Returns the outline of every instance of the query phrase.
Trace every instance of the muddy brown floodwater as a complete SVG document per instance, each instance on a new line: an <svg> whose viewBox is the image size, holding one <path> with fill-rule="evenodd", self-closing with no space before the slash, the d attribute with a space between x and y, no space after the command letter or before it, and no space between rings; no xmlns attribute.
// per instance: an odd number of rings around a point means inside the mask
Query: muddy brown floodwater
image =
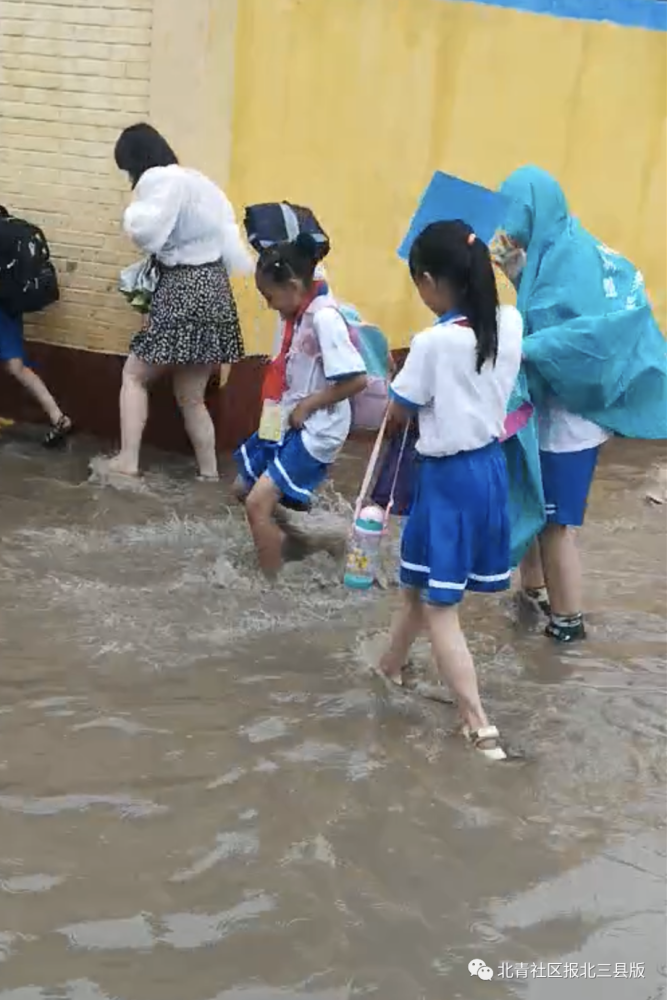
<svg viewBox="0 0 667 1000"><path fill-rule="evenodd" d="M254 571L249 539L224 487L193 484L191 468L177 460L155 460L139 493L100 488L84 483L90 448L80 441L65 455L42 454L29 435L2 433L0 445L0 1000L484 1000L657 1000L665 997L665 699L667 508L644 502L650 468L662 458L657 448L623 442L610 445L599 474L583 539L592 630L588 644L558 649L514 620L511 600L470 600L465 615L490 713L524 759L503 767L485 762L453 736L453 710L412 696L388 695L368 674L396 593L346 594L334 564L325 556L289 566L280 590L264 588ZM341 460L335 485L348 497L361 476L363 448ZM330 490L319 518L328 521L343 502ZM469 975L473 958L495 971L491 982ZM419 668L429 671L427 650L419 649Z"/></svg>

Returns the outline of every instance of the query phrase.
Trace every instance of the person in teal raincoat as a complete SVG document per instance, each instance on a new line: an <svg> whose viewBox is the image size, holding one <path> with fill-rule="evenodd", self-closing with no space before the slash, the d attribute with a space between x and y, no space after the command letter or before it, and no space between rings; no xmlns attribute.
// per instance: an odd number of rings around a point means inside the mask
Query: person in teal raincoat
<svg viewBox="0 0 667 1000"><path fill-rule="evenodd" d="M629 261L594 237L570 213L562 188L552 176L538 167L525 166L512 173L499 188L510 204L504 223L493 244L494 259L517 288L517 305L524 319L524 371L529 395L536 407L542 481L547 524L521 565L524 597L550 617L545 633L556 640L568 642L585 637L581 572L576 543L576 529L583 523L587 500L601 446L614 434L632 438L667 439L667 353L665 341L650 308L641 273Z"/></svg>

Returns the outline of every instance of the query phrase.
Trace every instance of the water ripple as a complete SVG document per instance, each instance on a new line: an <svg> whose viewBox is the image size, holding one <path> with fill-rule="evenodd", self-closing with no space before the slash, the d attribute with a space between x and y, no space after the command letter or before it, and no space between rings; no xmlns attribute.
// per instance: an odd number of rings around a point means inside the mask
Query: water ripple
<svg viewBox="0 0 667 1000"><path fill-rule="evenodd" d="M36 816L51 816L71 811L78 812L85 812L95 807L109 807L125 818L147 818L168 813L168 807L159 805L151 800L137 799L119 794L103 795L70 794L47 797L27 797L0 795L0 808L10 812Z"/></svg>
<svg viewBox="0 0 667 1000"><path fill-rule="evenodd" d="M190 881L206 873L221 862L233 858L246 857L256 855L259 850L259 838L255 832L229 832L221 834L216 837L216 846L190 868L176 872L169 881L176 883Z"/></svg>

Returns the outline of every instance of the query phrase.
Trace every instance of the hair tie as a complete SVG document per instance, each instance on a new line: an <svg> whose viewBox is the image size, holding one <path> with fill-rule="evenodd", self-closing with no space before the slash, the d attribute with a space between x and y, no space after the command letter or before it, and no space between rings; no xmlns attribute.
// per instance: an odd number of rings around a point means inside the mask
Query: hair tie
<svg viewBox="0 0 667 1000"><path fill-rule="evenodd" d="M467 238L467 245L472 246L476 239L476 235L474 232L470 232L470 233Z"/></svg>

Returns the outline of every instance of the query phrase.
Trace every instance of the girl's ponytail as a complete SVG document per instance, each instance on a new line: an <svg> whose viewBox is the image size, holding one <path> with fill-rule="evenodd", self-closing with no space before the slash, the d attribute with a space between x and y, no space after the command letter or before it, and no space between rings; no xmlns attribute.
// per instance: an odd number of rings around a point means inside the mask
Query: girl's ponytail
<svg viewBox="0 0 667 1000"><path fill-rule="evenodd" d="M472 231L468 237L470 261L467 288L465 295L466 312L475 333L477 342L477 362L476 369L479 374L487 361L496 362L498 351L498 314L499 302L496 281L488 248Z"/></svg>
<svg viewBox="0 0 667 1000"><path fill-rule="evenodd" d="M486 362L496 363L498 349L498 315L499 301L495 277L488 248L475 234L470 226L460 220L431 223L416 239L410 252L409 266L414 280L427 273L435 281L446 281L449 285L458 309L465 315L474 330L477 346L476 370L479 374Z"/></svg>

